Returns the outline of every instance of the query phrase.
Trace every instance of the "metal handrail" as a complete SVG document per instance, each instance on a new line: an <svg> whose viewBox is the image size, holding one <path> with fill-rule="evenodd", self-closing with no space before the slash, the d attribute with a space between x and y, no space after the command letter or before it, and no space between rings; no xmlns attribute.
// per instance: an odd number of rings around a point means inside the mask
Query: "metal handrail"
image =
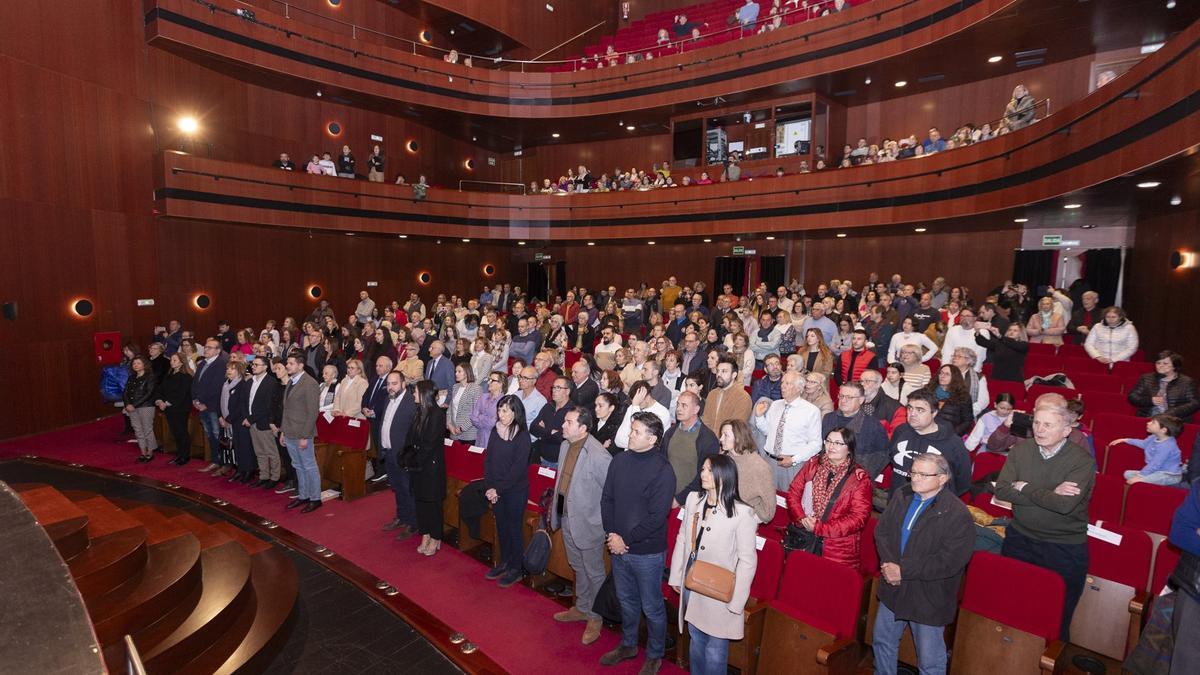
<svg viewBox="0 0 1200 675"><path fill-rule="evenodd" d="M131 636L127 634L124 637L124 643L126 650L126 667L127 675L147 675L146 671L138 650L135 645Z"/></svg>
<svg viewBox="0 0 1200 675"><path fill-rule="evenodd" d="M293 10L334 24L349 28L352 39L358 39L358 31L403 43L417 56L417 48L444 55L457 50L438 47L344 21L293 5L283 0L265 0L283 7L283 17L289 19ZM606 60L613 58L623 59L629 55L642 55L643 49L631 50L598 55L594 57L580 56L575 58L540 61L540 57L562 46L561 44L533 59L522 60L457 52L461 58L471 58L473 64L477 58L480 64L491 63L497 70L508 64L520 64L522 73L526 65L547 66L561 64L571 64L573 70L578 70L581 65L589 61ZM778 15L784 17L802 12L810 14L826 5L832 4L835 0L820 0L810 7L782 11ZM683 54L684 46L693 40L689 37L659 45L651 46L647 49L677 48L677 54ZM701 37L707 38L739 30L743 36L747 35L746 28L740 24L705 34ZM231 0L252 10L261 8L244 0ZM213 10L220 8L205 0L193 0ZM608 21L604 21L563 43L568 43ZM755 21L755 26L767 23L770 18L761 16ZM807 40L808 35L798 37ZM303 35L295 31L289 31L294 34ZM784 29L792 26L780 26Z"/></svg>
<svg viewBox="0 0 1200 675"><path fill-rule="evenodd" d="M521 188L523 196L527 194L527 186L523 183L492 181L473 180L469 179L463 179L458 182L459 184L458 191L463 192L463 183L486 185L509 186L515 186Z"/></svg>
<svg viewBox="0 0 1200 675"><path fill-rule="evenodd" d="M607 19L605 19L561 43L530 59L529 62L540 62L541 57L546 55L575 40L590 32L596 28L607 23ZM525 65L523 61L521 65Z"/></svg>

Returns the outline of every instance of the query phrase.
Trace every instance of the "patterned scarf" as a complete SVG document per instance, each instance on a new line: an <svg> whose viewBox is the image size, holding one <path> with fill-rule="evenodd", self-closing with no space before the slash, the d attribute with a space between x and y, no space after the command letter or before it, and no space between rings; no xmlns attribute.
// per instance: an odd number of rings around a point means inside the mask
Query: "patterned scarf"
<svg viewBox="0 0 1200 675"><path fill-rule="evenodd" d="M840 481L846 476L853 464L849 459L838 466L832 464L823 453L812 481L812 488L813 513L816 518L820 519L825 512L827 503Z"/></svg>

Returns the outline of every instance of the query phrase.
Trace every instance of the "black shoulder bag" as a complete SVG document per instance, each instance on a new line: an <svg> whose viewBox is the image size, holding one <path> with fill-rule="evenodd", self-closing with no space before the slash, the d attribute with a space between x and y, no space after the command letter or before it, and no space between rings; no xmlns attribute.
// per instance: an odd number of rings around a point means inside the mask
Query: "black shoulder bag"
<svg viewBox="0 0 1200 675"><path fill-rule="evenodd" d="M799 550L818 556L822 554L824 538L794 523L789 523L782 542L783 547L787 552ZM851 467L835 488L827 503L823 513L818 522L825 522L837 501L844 486L853 472L853 467Z"/></svg>

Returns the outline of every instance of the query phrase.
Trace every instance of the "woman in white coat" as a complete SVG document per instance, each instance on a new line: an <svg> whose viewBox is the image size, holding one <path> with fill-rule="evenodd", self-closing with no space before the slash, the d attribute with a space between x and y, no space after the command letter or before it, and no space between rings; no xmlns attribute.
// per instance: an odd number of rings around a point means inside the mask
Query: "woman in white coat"
<svg viewBox="0 0 1200 675"><path fill-rule="evenodd" d="M689 663L691 673L698 675L724 675L727 671L729 641L744 638L744 612L757 565L756 532L758 520L753 510L739 499L737 468L732 459L723 455L714 455L705 460L700 473L703 492L694 492L689 495L683 508L683 519L671 560L669 584L681 594L678 622L681 631L686 620L690 636ZM694 560L711 563L734 573L733 593L729 603L687 589L684 581Z"/></svg>

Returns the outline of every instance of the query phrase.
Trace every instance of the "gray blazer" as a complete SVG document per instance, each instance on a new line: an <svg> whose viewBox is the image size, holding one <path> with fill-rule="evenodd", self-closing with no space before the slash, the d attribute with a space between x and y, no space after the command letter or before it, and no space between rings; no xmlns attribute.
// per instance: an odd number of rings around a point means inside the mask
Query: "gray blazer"
<svg viewBox="0 0 1200 675"><path fill-rule="evenodd" d="M477 400L481 393L480 387L476 382L461 384L455 384L449 393L446 400L447 408L447 424L453 424L462 429L460 433L451 437L455 440L472 441L477 441L477 431L471 420L471 414ZM464 390L457 409L453 404L453 397L460 388Z"/></svg>
<svg viewBox="0 0 1200 675"><path fill-rule="evenodd" d="M281 433L287 439L314 439L316 434L316 423L319 407L319 387L315 380L306 373L301 373L299 380L293 385L286 386L284 393Z"/></svg>
<svg viewBox="0 0 1200 675"><path fill-rule="evenodd" d="M602 545L606 537L601 517L600 502L612 455L590 434L585 441L574 469L566 501L567 523L573 540L580 548L589 549ZM560 448L558 467L563 467L570 442L564 440ZM556 506L551 507L551 528L556 529L562 526ZM553 493L557 496L562 473L558 470Z"/></svg>

